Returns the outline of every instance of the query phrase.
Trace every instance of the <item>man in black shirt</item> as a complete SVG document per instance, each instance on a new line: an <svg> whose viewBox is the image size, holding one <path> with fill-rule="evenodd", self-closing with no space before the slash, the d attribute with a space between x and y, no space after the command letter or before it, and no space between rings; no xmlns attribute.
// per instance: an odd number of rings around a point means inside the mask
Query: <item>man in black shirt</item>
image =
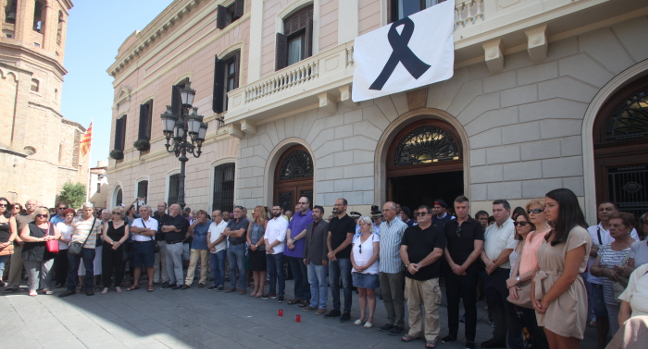
<svg viewBox="0 0 648 349"><path fill-rule="evenodd" d="M173 286L169 284L170 279L167 272L166 256L167 252L165 236L160 227L155 235L156 239L160 248L160 252L155 254L154 269L154 283L157 284L163 281L162 287L168 287ZM153 218L157 220L159 227L166 226L171 218L166 212L167 208L167 203L163 201L157 202L157 211L153 214Z"/></svg>
<svg viewBox="0 0 648 349"><path fill-rule="evenodd" d="M463 298L466 319L465 323L466 349L475 348L476 322L477 324L476 290L479 274L479 263L477 262L482 250L484 239L481 224L468 215L469 201L465 196L458 196L454 202L455 213L458 217L444 224L444 232L447 244L445 251L445 257L447 265L444 271L446 283L446 294L448 305L448 318L449 334L441 339L444 344L457 339L459 320L459 301Z"/></svg>
<svg viewBox="0 0 648 349"><path fill-rule="evenodd" d="M355 220L346 214L348 200L341 198L335 201L333 212L336 216L332 218L329 224L328 238L327 238L329 266L329 279L334 309L325 314L325 318L340 316L340 309L341 305L339 287L340 279L342 280L344 295L344 311L339 322L345 322L349 320L352 301L351 268L350 255L352 247L351 243L355 232Z"/></svg>
<svg viewBox="0 0 648 349"><path fill-rule="evenodd" d="M182 255L183 247L182 242L186 235L189 224L187 220L181 214L181 207L177 203L170 206L169 211L172 217L162 226L161 231L165 233L165 238L167 250L166 258L168 275L170 279L170 285L174 285L172 289L176 290L181 288L184 280L183 275Z"/></svg>
<svg viewBox="0 0 648 349"><path fill-rule="evenodd" d="M431 218L431 211L429 206L423 205L418 208L416 213L418 225L407 228L404 233L401 243L400 252L401 258L406 267L405 275L406 279L405 292L409 314L409 332L401 338L405 343L420 338L422 332L421 305L424 305L426 313L426 328L424 333L427 347L435 347L440 332L439 309L442 300L442 296L439 285L440 269L440 259L443 254L446 244L443 232L440 228L432 226Z"/></svg>
<svg viewBox="0 0 648 349"><path fill-rule="evenodd" d="M239 282L239 295L245 294L247 285L244 261L245 255L247 230L249 225L249 220L245 216L245 208L241 206L236 206L233 211L235 218L230 220L223 234L228 237L229 244L227 253L227 257L229 261L230 271L230 288L225 291L225 293L230 293L236 290L237 279Z"/></svg>

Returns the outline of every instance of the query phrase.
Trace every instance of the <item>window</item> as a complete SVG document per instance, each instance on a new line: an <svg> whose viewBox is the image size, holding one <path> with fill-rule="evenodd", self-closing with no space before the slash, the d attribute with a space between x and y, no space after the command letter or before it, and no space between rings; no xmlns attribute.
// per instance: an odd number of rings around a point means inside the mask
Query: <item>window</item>
<svg viewBox="0 0 648 349"><path fill-rule="evenodd" d="M153 104L153 100L151 99L145 103L140 105L139 127L138 136L138 140L145 140L147 141L151 139L152 122Z"/></svg>
<svg viewBox="0 0 648 349"><path fill-rule="evenodd" d="M458 160L460 156L458 147L452 135L441 128L427 126L423 126L412 131L402 139L396 150L394 160L394 166L401 166L427 164L451 160Z"/></svg>
<svg viewBox="0 0 648 349"><path fill-rule="evenodd" d="M44 24L42 20L41 15L42 15L44 6L42 5L40 1L36 0L35 2L34 13L33 26L33 30L40 33L42 29Z"/></svg>
<svg viewBox="0 0 648 349"><path fill-rule="evenodd" d="M169 186L168 197L167 201L169 205L170 207L170 205L178 203L179 197L180 178L180 174L176 174L169 176Z"/></svg>
<svg viewBox="0 0 648 349"><path fill-rule="evenodd" d="M390 9L390 22L393 22L410 15L430 7L446 0L391 0Z"/></svg>
<svg viewBox="0 0 648 349"><path fill-rule="evenodd" d="M15 24L17 11L17 0L8 0L7 2L6 0L5 11L5 22L8 23Z"/></svg>
<svg viewBox="0 0 648 349"><path fill-rule="evenodd" d="M115 130L114 149L123 151L125 147L126 124L127 120L127 115L123 115L123 116L117 119L116 122Z"/></svg>
<svg viewBox="0 0 648 349"><path fill-rule="evenodd" d="M284 33L276 33L276 71L312 56L313 28L313 6L308 6L295 13L284 20Z"/></svg>
<svg viewBox="0 0 648 349"><path fill-rule="evenodd" d="M113 207L116 207L121 205L123 201L123 195L122 190L123 189L119 188L116 193Z"/></svg>
<svg viewBox="0 0 648 349"><path fill-rule="evenodd" d="M97 186L96 193L100 193L101 191L101 185L102 185L101 183L97 183Z"/></svg>
<svg viewBox="0 0 648 349"><path fill-rule="evenodd" d="M244 0L236 0L233 4L227 7L222 6L218 4L217 13L217 28L222 29L226 27L238 19L243 16L244 10Z"/></svg>
<svg viewBox="0 0 648 349"><path fill-rule="evenodd" d="M81 131L77 130L75 132L72 159L72 164L71 164L73 168L78 168L80 163L79 159L80 153L80 146L81 138L83 134Z"/></svg>
<svg viewBox="0 0 648 349"><path fill-rule="evenodd" d="M234 181L235 167L234 163L230 163L221 165L214 168L214 180L213 203L212 210L219 210L223 211L225 210L232 212L234 204Z"/></svg>
<svg viewBox="0 0 648 349"><path fill-rule="evenodd" d="M137 198L144 198L145 202L148 202L147 198L148 196L148 180L144 180L137 183Z"/></svg>
<svg viewBox="0 0 648 349"><path fill-rule="evenodd" d="M57 33L56 37L56 41L57 45L60 45L61 44L62 36L62 32L64 20L63 19L63 15L62 11L59 11L58 16Z"/></svg>
<svg viewBox="0 0 648 349"><path fill-rule="evenodd" d="M32 84L31 85L30 90L34 92L39 92L39 85L40 83L38 79L31 79Z"/></svg>
<svg viewBox="0 0 648 349"><path fill-rule="evenodd" d="M181 115L182 111L182 102L180 90L185 87L187 82L189 82L189 78L186 78L176 85L172 86L172 94L171 109L174 115L178 116Z"/></svg>
<svg viewBox="0 0 648 349"><path fill-rule="evenodd" d="M221 113L227 110L228 106L228 102L227 93L232 90L238 88L240 60L240 50L234 53L226 56L222 59L215 58L214 83L212 110L216 113Z"/></svg>

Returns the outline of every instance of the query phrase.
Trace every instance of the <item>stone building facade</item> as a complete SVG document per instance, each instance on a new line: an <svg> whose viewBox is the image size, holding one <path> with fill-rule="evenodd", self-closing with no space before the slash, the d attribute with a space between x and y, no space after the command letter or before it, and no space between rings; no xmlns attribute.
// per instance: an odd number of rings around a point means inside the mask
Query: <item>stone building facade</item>
<svg viewBox="0 0 648 349"><path fill-rule="evenodd" d="M5 196L10 200L24 202L28 199L36 199L48 206L52 206L64 183L68 181L87 183L89 155L83 156L78 148L85 128L77 123L64 118L60 111L63 77L68 71L63 67L67 19L73 4L67 0L14 1L10 0L0 0L2 23L2 35L0 39L0 123L0 165L3 169L0 174L0 195Z"/></svg>
<svg viewBox="0 0 648 349"><path fill-rule="evenodd" d="M215 166L230 161L235 168L234 202L249 207L280 202L286 207L293 207L300 195L310 196L318 204L330 208L337 197L347 198L351 207L367 214L371 205L390 199L411 207L442 198L449 202L457 195L465 194L473 201L472 210L489 209L491 200L503 198L518 206L561 186L573 190L582 202L589 222L595 221L596 201L613 200L635 214L648 211L648 53L647 46L648 6L644 1L540 0L485 1L455 0L455 73L451 79L414 90L353 104L351 100L353 69L353 39L409 14L400 0L278 0L274 1L246 0L243 18L250 23L242 30L239 88L229 91L227 109L210 117L224 116L225 127L215 132L210 124L210 144L229 144L218 154L204 154L198 161L190 160L192 177L188 182L187 203L211 208L216 197ZM178 164L176 159L161 152L155 168L148 162L131 160L128 171L112 161L108 172L124 178L125 188L134 188L136 177L157 175L154 200L165 198L169 174ZM165 86L159 92L169 105L169 86L187 74L174 68L182 65L205 90L199 89L203 114L208 114L215 67L190 63L199 53L165 66L171 76L161 75L154 81ZM190 10L180 21L196 22L182 33L195 39L205 20L217 21L216 10L201 18L202 12ZM184 42L190 47L211 47L216 34ZM143 50L168 50L171 42L162 41L169 32ZM145 89L124 79L116 79L115 89ZM199 9L205 2L175 1L168 9L196 2ZM120 55L111 70L126 60L126 53ZM159 119L154 118L153 129L160 135ZM162 138L151 148L162 149ZM422 3L432 7L436 0ZM177 61L178 54L167 57Z"/></svg>

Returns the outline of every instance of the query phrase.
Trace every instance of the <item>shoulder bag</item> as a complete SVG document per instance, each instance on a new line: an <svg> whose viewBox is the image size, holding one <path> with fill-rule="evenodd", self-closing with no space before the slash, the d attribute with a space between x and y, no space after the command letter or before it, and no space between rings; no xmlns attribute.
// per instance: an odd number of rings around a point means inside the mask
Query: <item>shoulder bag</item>
<svg viewBox="0 0 648 349"><path fill-rule="evenodd" d="M96 217L95 217L92 224L89 233L88 231L88 235L83 243L81 243L77 241L72 241L68 249L68 254L75 256L77 256L81 255L83 247L84 247L87 242L90 235L91 235L95 225L96 221Z"/></svg>
<svg viewBox="0 0 648 349"><path fill-rule="evenodd" d="M622 303L619 297L625 290L628 286L629 278L625 277L621 275L617 275L619 281L617 281L613 282L613 286L614 298L618 303ZM629 258L630 252L631 251L628 251L621 263L621 267L626 265Z"/></svg>
<svg viewBox="0 0 648 349"><path fill-rule="evenodd" d="M55 253L55 254L59 252L59 245L58 240L48 240L47 242L46 240L46 245L47 251L51 253ZM48 226L46 234L46 236L49 235L49 231L51 226L51 223L48 222Z"/></svg>
<svg viewBox="0 0 648 349"><path fill-rule="evenodd" d="M154 249L154 253L159 253L160 249L160 247L157 241L157 233L150 237L153 242ZM146 228L146 226L142 218L140 218L142 222L143 227Z"/></svg>

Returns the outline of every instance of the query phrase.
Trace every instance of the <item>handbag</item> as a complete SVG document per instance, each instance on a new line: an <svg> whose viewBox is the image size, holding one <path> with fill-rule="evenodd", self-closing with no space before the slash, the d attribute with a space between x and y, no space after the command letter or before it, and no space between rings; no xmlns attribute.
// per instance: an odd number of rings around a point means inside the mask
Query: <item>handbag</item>
<svg viewBox="0 0 648 349"><path fill-rule="evenodd" d="M47 241L46 242L46 247L48 252L56 254L57 253L59 253L59 244L57 240L49 240ZM49 231L51 224L52 223L48 223L48 230L47 228L46 236L49 235Z"/></svg>
<svg viewBox="0 0 648 349"><path fill-rule="evenodd" d="M530 298L531 286L531 279L524 282L517 285L518 291L517 289L518 300L514 299L510 294L507 299L511 303L518 306L530 309L534 309Z"/></svg>
<svg viewBox="0 0 648 349"><path fill-rule="evenodd" d="M88 235L83 243L81 243L77 241L72 241L68 249L68 254L72 255L73 256L80 256L83 248L87 242L89 237L92 233L92 231L94 228L96 221L96 217L95 217L92 224L89 232Z"/></svg>
<svg viewBox="0 0 648 349"><path fill-rule="evenodd" d="M621 303L619 296L624 292L627 287L630 279L623 276L619 275L617 276L619 280L620 281L617 281L613 282L613 287L614 299L619 303ZM626 265L629 258L630 252L629 250L628 252L624 258L621 263L622 266Z"/></svg>
<svg viewBox="0 0 648 349"><path fill-rule="evenodd" d="M14 247L13 243L12 243L5 247L0 249L0 256L10 255L14 253Z"/></svg>

